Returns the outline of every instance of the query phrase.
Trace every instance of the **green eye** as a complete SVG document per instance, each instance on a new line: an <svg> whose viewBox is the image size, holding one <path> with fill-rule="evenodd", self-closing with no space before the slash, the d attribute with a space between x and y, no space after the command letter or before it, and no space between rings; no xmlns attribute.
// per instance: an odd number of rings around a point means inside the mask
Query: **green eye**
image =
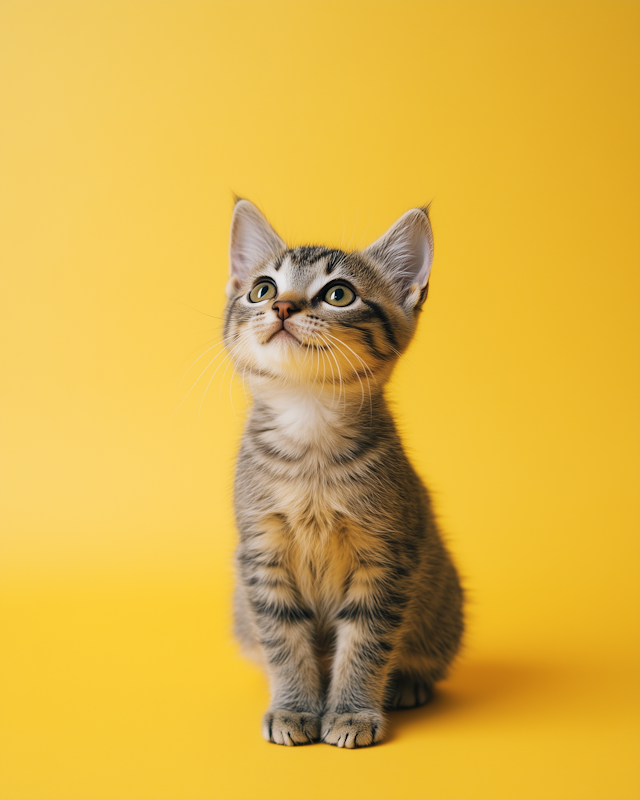
<svg viewBox="0 0 640 800"><path fill-rule="evenodd" d="M337 285L334 285L328 289L324 296L324 301L331 305L341 307L350 305L356 298L356 296L352 289L345 285L341 284Z"/></svg>
<svg viewBox="0 0 640 800"><path fill-rule="evenodd" d="M249 295L249 300L254 303L262 302L272 298L276 295L276 287L271 281L263 281L254 286Z"/></svg>

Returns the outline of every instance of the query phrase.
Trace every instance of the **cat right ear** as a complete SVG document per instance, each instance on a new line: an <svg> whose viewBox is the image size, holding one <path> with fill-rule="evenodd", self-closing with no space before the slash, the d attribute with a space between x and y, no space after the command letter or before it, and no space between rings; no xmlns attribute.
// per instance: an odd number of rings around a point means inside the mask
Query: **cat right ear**
<svg viewBox="0 0 640 800"><path fill-rule="evenodd" d="M433 238L428 213L428 207L411 209L404 214L385 234L363 251L373 257L391 279L399 301L407 311L419 307L426 298L433 256Z"/></svg>
<svg viewBox="0 0 640 800"><path fill-rule="evenodd" d="M268 258L286 249L286 245L270 225L266 218L254 204L244 199L238 199L235 205L231 224L230 245L230 277L227 287L227 297L233 297L254 267Z"/></svg>

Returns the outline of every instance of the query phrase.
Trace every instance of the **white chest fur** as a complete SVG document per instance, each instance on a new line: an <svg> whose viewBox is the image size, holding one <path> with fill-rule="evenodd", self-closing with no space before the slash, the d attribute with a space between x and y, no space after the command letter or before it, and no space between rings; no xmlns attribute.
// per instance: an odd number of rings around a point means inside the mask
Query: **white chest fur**
<svg viewBox="0 0 640 800"><path fill-rule="evenodd" d="M346 448L351 440L350 420L332 399L302 392L296 393L280 394L270 400L272 421L263 436L269 447L283 456L283 463L275 465L272 481L273 493L286 516L301 529L315 529L316 533L321 533L334 526L336 517L346 512L343 493L335 480L336 474L335 456Z"/></svg>
<svg viewBox="0 0 640 800"><path fill-rule="evenodd" d="M324 454L342 450L350 437L350 416L344 403L330 393L318 394L303 390L280 391L272 394L266 398L273 415L273 430L271 434L271 443L291 451L297 455L304 454L321 459Z"/></svg>

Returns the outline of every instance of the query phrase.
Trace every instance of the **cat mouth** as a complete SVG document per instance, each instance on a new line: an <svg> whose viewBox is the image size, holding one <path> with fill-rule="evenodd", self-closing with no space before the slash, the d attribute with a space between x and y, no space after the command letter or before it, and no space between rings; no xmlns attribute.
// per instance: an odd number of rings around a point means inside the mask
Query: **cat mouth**
<svg viewBox="0 0 640 800"><path fill-rule="evenodd" d="M300 341L289 331L286 328L282 327L271 336L267 341L268 343L277 341L281 342L288 341L295 342L296 344L300 344Z"/></svg>

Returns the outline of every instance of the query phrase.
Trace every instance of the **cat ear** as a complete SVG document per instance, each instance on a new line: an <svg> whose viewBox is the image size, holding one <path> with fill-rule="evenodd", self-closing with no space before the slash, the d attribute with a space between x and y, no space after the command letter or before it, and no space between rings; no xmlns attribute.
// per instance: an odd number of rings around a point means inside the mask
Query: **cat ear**
<svg viewBox="0 0 640 800"><path fill-rule="evenodd" d="M364 250L365 254L375 259L380 265L398 291L398 298L404 307L409 310L422 304L426 298L433 256L433 237L427 208L416 208L408 211L381 237Z"/></svg>
<svg viewBox="0 0 640 800"><path fill-rule="evenodd" d="M227 293L232 292L242 284L252 269L259 263L287 248L284 242L273 229L265 217L253 203L244 199L238 199L235 205L231 224L230 245L230 279Z"/></svg>

